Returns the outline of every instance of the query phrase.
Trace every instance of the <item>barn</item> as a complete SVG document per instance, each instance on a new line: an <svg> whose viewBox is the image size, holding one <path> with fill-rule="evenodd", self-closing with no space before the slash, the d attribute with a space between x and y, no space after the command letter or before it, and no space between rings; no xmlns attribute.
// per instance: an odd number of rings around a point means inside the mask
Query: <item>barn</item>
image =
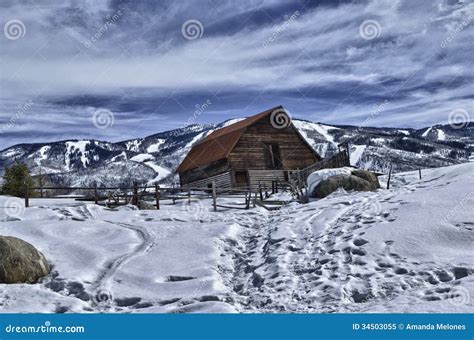
<svg viewBox="0 0 474 340"><path fill-rule="evenodd" d="M199 188L206 188L211 186L213 180L219 188L234 188L238 187L255 188L259 185L271 185L271 182L277 180L283 182L288 181L293 171L305 168L317 162L321 161L321 157L315 152L291 122L291 118L282 106L278 106L214 131L194 145L177 169L180 179L181 186L187 186Z"/></svg>

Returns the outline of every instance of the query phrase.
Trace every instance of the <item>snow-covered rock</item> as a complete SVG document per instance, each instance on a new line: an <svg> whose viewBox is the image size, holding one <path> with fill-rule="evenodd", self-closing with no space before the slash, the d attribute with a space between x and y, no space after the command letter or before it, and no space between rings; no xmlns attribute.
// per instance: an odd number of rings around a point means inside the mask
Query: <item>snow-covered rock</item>
<svg viewBox="0 0 474 340"><path fill-rule="evenodd" d="M354 169L350 167L344 167L340 168L324 169L316 171L310 174L307 179L307 183L309 192L312 193L317 186L323 181L329 178L330 177L340 175L345 175L347 176L351 174L351 173Z"/></svg>

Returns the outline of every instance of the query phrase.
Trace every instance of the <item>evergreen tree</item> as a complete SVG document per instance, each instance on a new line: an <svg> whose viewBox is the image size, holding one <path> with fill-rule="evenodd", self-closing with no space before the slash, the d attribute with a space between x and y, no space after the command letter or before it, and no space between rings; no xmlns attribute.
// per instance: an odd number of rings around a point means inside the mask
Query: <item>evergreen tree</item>
<svg viewBox="0 0 474 340"><path fill-rule="evenodd" d="M3 186L2 190L4 194L10 195L18 197L25 197L25 187L26 185L30 188L29 192L29 196L31 196L34 184L28 168L26 164L19 162L21 161L16 160L14 164L6 168L3 177Z"/></svg>

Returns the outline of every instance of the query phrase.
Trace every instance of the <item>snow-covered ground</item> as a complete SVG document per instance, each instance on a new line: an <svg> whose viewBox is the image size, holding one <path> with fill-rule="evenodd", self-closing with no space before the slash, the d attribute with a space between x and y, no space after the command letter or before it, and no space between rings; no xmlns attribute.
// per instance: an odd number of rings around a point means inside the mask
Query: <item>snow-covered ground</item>
<svg viewBox="0 0 474 340"><path fill-rule="evenodd" d="M474 211L474 162L448 167L423 171L421 181L416 172L393 175L390 190L380 189L375 192L347 193L340 190L323 199L306 204L291 203L280 210L270 212L259 207L248 210L231 210L212 212L210 200L177 203L163 202L160 211L138 211L131 207L109 210L92 204L65 199L31 199L31 207L23 211L13 210L16 200L0 195L0 235L17 236L31 243L43 252L54 268L52 273L40 284L0 285L0 311L5 312L321 312L474 312L474 306Z"/></svg>

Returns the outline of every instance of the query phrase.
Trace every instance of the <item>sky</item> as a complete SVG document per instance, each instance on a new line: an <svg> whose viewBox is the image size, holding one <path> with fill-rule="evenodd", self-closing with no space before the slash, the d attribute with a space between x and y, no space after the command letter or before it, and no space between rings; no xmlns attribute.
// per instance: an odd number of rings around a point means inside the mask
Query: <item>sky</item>
<svg viewBox="0 0 474 340"><path fill-rule="evenodd" d="M0 23L3 29L0 33L0 149L16 144L82 138L117 141L144 136L192 124L218 123L231 118L245 117L282 104L294 118L334 124L420 128L436 124L449 123L454 113L466 121L474 117L473 92L474 3L470 1L436 0L319 1L315 0L68 0L0 0Z"/></svg>

